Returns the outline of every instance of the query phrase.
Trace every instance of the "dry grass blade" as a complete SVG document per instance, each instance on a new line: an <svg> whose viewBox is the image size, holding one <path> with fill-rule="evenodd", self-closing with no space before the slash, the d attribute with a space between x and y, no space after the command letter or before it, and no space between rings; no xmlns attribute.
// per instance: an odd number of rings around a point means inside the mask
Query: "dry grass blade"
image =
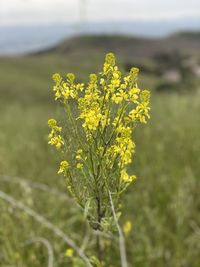
<svg viewBox="0 0 200 267"><path fill-rule="evenodd" d="M38 189L42 191L47 192L56 196L58 196L62 199L64 200L73 201L69 196L64 193L59 191L60 190L53 189L47 185L42 183L28 181L24 179L19 177L15 177L4 175L5 176L0 176L0 179L5 182L12 183L16 183L25 186L30 186L32 188Z"/></svg>
<svg viewBox="0 0 200 267"><path fill-rule="evenodd" d="M7 202L12 206L17 208L23 211L27 214L33 218L42 225L49 229L53 231L55 235L63 239L63 241L76 251L76 252L85 263L87 267L92 267L92 266L89 260L82 250L79 249L79 248L72 239L67 236L61 229L54 225L42 216L21 202L8 195L8 194L2 191L0 191L0 198Z"/></svg>
<svg viewBox="0 0 200 267"><path fill-rule="evenodd" d="M54 257L53 247L52 246L48 240L42 237L36 237L34 238L33 238L24 242L23 245L24 246L25 246L35 243L41 243L47 248L48 254L48 267L53 267Z"/></svg>
<svg viewBox="0 0 200 267"><path fill-rule="evenodd" d="M118 230L119 236L119 245L120 249L121 263L122 267L128 267L126 254L126 250L124 236L122 231L119 225L116 214L114 207L114 206L111 193L112 192L108 191L111 205L112 211L116 225Z"/></svg>

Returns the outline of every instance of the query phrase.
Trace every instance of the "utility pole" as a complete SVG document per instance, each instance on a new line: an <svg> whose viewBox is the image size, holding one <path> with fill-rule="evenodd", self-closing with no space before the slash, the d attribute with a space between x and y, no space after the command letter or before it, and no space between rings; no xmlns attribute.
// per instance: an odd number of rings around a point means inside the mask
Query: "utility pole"
<svg viewBox="0 0 200 267"><path fill-rule="evenodd" d="M86 19L87 12L86 11L87 0L79 0L79 27L78 27L80 32L83 32L85 27Z"/></svg>

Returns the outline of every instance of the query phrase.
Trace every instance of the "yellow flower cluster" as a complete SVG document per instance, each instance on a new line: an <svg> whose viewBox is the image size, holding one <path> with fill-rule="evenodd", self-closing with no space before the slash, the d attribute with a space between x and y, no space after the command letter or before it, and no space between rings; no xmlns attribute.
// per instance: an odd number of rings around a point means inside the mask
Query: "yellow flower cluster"
<svg viewBox="0 0 200 267"><path fill-rule="evenodd" d="M128 175L127 170L127 166L132 162L132 158L135 148L135 144L132 137L132 132L138 122L142 123L146 123L149 118L149 106L150 92L147 90L139 90L137 82L139 68L132 68L130 72L127 76L123 77L115 62L114 54L110 53L106 55L103 71L99 75L91 74L87 85L80 83L75 84L75 76L70 73L65 80L58 74L54 74L53 78L55 85L53 89L55 92L55 99L60 101L68 106L70 98L75 101L79 113L75 120L81 120L83 129L85 133L86 139L88 143L95 142L95 152L105 169L112 169L117 163L121 177L121 181L125 183L130 183L137 177ZM49 144L54 145L60 149L64 143L63 139L60 134L62 127L58 127L55 120L50 120L49 125L52 129L49 137L50 139ZM84 166L83 162L75 162L76 169L83 169ZM81 160L82 156L79 152L74 159ZM58 173L64 173L64 169L61 167ZM90 158L85 155L85 159Z"/></svg>
<svg viewBox="0 0 200 267"><path fill-rule="evenodd" d="M120 156L120 158L119 163L122 168L132 162L132 155L134 151L135 145L132 139L132 131L130 127L126 126L121 126L117 128L117 135L115 145L113 145L113 152Z"/></svg>
<svg viewBox="0 0 200 267"><path fill-rule="evenodd" d="M150 108L149 107L149 102L150 94L148 90L144 90L141 92L140 99L141 102L136 103L138 104L136 108L130 111L129 116L129 118L133 121L138 121L142 123L147 123L146 119L148 119L150 118L149 113Z"/></svg>
<svg viewBox="0 0 200 267"><path fill-rule="evenodd" d="M81 112L80 117L78 118L83 119L84 123L82 125L86 132L88 134L95 131L97 128L99 124L102 117L100 103L100 93L98 89L97 81L97 77L94 73L90 75L90 80L87 88L86 88L84 96L79 98L78 101L79 108Z"/></svg>
<svg viewBox="0 0 200 267"><path fill-rule="evenodd" d="M133 134L135 127L140 123L146 124L150 117L149 112L150 92L147 90L141 90L138 86L138 81L139 68L132 68L128 74L124 76L116 65L114 55L110 53L106 55L103 71L98 74L90 74L88 84L76 83L74 74L71 73L67 74L66 78L62 78L58 73L53 75L55 99L61 102L65 109L67 116L65 120L67 127L60 127L54 118L47 121L50 128L49 140L49 144L61 150L64 160L60 162L58 173L65 177L68 191L75 199L84 210L91 226L96 230L110 230L113 224L108 190L112 193L113 201L118 209L119 198L122 193L137 177L128 173L128 168L132 161L133 155L135 151L135 145ZM129 234L132 228L132 224L128 220L123 227L125 235ZM73 257L73 251L68 249L65 255L68 257ZM68 129L67 135L63 130Z"/></svg>
<svg viewBox="0 0 200 267"><path fill-rule="evenodd" d="M51 129L51 131L49 135L49 140L48 144L55 146L58 150L59 149L64 145L64 141L60 134L62 130L62 127L57 126L57 124L56 120L52 119L51 118L48 122L48 124Z"/></svg>
<svg viewBox="0 0 200 267"><path fill-rule="evenodd" d="M57 73L53 75L55 99L59 101L64 107L67 116L64 120L67 127L60 127L54 118L47 121L50 128L49 140L49 144L61 150L61 153L64 160L60 162L58 173L65 177L68 191L83 209L90 224L95 230L112 230L113 225L113 221L108 190L111 192L115 208L119 210L119 198L123 191L136 179L136 175L131 175L127 172L135 150L135 143L133 137L133 132L136 126L140 123L146 123L150 117L149 110L150 92L147 90L141 90L138 86L138 81L139 68L132 68L128 74L124 76L116 65L114 55L110 53L106 55L103 71L98 74L90 74L88 83L86 84L76 82L74 74L68 73L64 79ZM129 235L132 226L129 221L124 226L124 234ZM68 249L65 254L68 258L73 256L73 251Z"/></svg>
<svg viewBox="0 0 200 267"><path fill-rule="evenodd" d="M58 174L63 174L65 177L67 174L67 172L69 168L69 163L65 160L66 161L61 161L59 171L58 169Z"/></svg>
<svg viewBox="0 0 200 267"><path fill-rule="evenodd" d="M122 169L121 174L121 180L125 182L125 183L129 183L133 182L136 178L136 176L134 175L128 175L128 172L127 174L126 169Z"/></svg>
<svg viewBox="0 0 200 267"><path fill-rule="evenodd" d="M57 73L52 76L52 77L54 81L56 84L53 88L53 89L55 92L55 100L59 99L64 101L65 102L70 98L74 99L77 98L78 94L79 91L83 91L84 84L83 83L79 83L75 85L74 82L75 77L74 74L71 73L67 74L67 78L64 82L61 76Z"/></svg>

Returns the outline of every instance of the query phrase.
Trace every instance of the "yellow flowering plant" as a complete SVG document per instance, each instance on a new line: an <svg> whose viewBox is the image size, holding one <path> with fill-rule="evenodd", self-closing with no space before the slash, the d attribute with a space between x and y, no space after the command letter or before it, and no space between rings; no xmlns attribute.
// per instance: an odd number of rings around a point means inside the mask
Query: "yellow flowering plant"
<svg viewBox="0 0 200 267"><path fill-rule="evenodd" d="M116 65L114 54L110 53L105 56L105 61L102 72L97 75L91 73L88 84L76 83L74 74L70 73L64 79L58 74L53 74L55 99L62 104L66 113L65 121L61 127L55 119L51 119L47 122L51 130L49 136L49 144L54 146L60 151L63 159L57 172L65 177L68 191L85 211L87 219L94 230L105 231L113 230L115 225L113 215L109 194L112 198L115 211L118 219L120 214L119 210L120 196L132 182L136 179L135 175L129 174L128 167L131 163L135 148L135 144L133 138L133 131L139 123L146 123L149 118L149 107L150 91L139 89L137 82L139 70L136 68L132 68L129 74L124 77Z"/></svg>

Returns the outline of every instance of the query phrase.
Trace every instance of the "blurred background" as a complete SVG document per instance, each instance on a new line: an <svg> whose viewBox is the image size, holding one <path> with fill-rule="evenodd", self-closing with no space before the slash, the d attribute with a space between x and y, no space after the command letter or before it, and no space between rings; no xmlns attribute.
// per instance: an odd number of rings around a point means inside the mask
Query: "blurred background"
<svg viewBox="0 0 200 267"><path fill-rule="evenodd" d="M151 119L147 126L138 128L134 136L137 147L132 169L139 178L135 184L131 186L123 200L123 214L120 224L130 219L133 223L133 229L127 240L128 255L130 266L139 267L199 267L200 261L200 177L200 16L200 0L183 1L131 0L0 0L0 266L47 266L47 252L40 242L30 242L39 237L49 241L54 250L54 266L73 266L70 260L65 255L66 245L24 212L13 208L1 197L3 191L17 201L21 201L65 231L80 245L88 232L84 219L80 212L63 194L66 188L65 181L56 175L59 158L47 144L48 127L47 120L52 117L59 117L61 112L53 99L51 75L57 71L65 76L67 72L74 72L78 80L86 82L89 73L101 71L105 53L114 51L118 64L124 74L133 66L140 68L139 86L143 89L147 88L151 90ZM112 262L109 266L119 266L118 254L114 244L106 244ZM88 244L92 247L92 234L90 233Z"/></svg>

